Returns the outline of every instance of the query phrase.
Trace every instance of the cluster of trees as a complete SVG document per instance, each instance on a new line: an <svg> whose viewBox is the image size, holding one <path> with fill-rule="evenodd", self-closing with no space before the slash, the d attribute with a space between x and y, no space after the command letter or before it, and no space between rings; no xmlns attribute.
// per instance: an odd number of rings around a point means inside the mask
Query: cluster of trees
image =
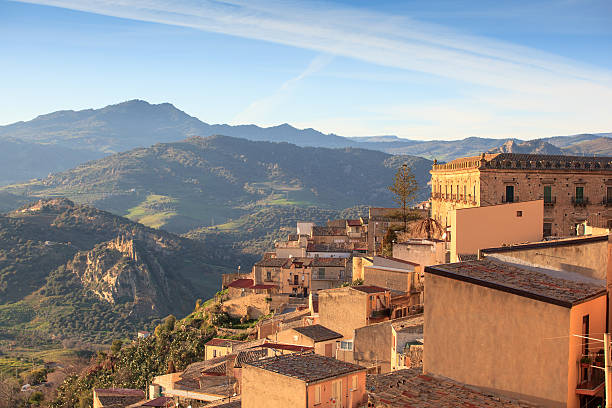
<svg viewBox="0 0 612 408"><path fill-rule="evenodd" d="M108 353L98 353L83 374L70 376L59 386L55 399L50 403L49 408L67 408L80 407L87 408L91 407L92 389L117 387L126 388L145 389L154 377L168 372L181 371L193 362L200 361L204 358L204 344L214 336L214 328L206 326L202 327L200 320L189 320L177 321L174 316L168 316L161 324L156 327L152 336L126 344L120 341L114 341Z"/></svg>

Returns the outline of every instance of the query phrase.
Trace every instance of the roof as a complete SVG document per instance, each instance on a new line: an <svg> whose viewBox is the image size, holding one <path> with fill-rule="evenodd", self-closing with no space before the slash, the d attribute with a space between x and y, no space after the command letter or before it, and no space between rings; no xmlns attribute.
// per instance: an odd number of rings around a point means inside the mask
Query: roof
<svg viewBox="0 0 612 408"><path fill-rule="evenodd" d="M198 392L205 394L220 396L233 395L233 384L237 382L234 377L215 375L210 376L206 375L203 375L196 378L185 378L180 380L175 383L175 388L179 390L188 390ZM164 392L171 394L171 390L167 390Z"/></svg>
<svg viewBox="0 0 612 408"><path fill-rule="evenodd" d="M491 253L495 253L510 252L520 250L566 246L573 246L583 244L587 244L595 242L608 242L608 235L595 235L593 236L579 236L568 238L518 244L514 244L500 247L496 247L481 249L480 252L484 254Z"/></svg>
<svg viewBox="0 0 612 408"><path fill-rule="evenodd" d="M307 248L307 252L335 252L350 253L351 249L348 243L321 244L308 243Z"/></svg>
<svg viewBox="0 0 612 408"><path fill-rule="evenodd" d="M237 344L240 344L245 343L244 341L229 339L214 338L205 343L205 346L212 346L227 347L231 347Z"/></svg>
<svg viewBox="0 0 612 408"><path fill-rule="evenodd" d="M439 378L423 374L421 368L411 368L413 369L400 370L382 375L368 375L366 381L366 388L368 392L369 402L376 407L408 407L431 408L479 407L497 408L520 407L530 406L524 401L518 402L499 396L481 392L476 388L447 379Z"/></svg>
<svg viewBox="0 0 612 408"><path fill-rule="evenodd" d="M333 267L345 267L347 262L346 258L322 257L311 258L310 265L312 267L322 267L326 266Z"/></svg>
<svg viewBox="0 0 612 408"><path fill-rule="evenodd" d="M507 168L522 169L553 170L558 171L595 170L605 169L609 171L612 167L612 157L606 157L602 156L598 157L580 156L556 155L523 154L515 153L494 153L484 155L484 163L482 163L483 156L475 156L456 159L444 164L434 164L433 170L451 170L467 168L477 168L484 164L484 169L509 169Z"/></svg>
<svg viewBox="0 0 612 408"><path fill-rule="evenodd" d="M262 358L267 357L268 353L267 350L260 349L260 350L254 349L256 350L245 350L238 353L236 358L234 367L238 368L242 367L246 363L258 360Z"/></svg>
<svg viewBox="0 0 612 408"><path fill-rule="evenodd" d="M312 235L315 236L346 236L346 229L342 227L317 226L313 226L312 231Z"/></svg>
<svg viewBox="0 0 612 408"><path fill-rule="evenodd" d="M594 280L575 273L558 271L507 262L487 258L482 260L470 261L425 267L425 272L482 286L549 303L569 308L576 304L606 294L605 286L594 283Z"/></svg>
<svg viewBox="0 0 612 408"><path fill-rule="evenodd" d="M96 394L103 407L123 407L137 403L145 399L145 395L142 390L118 388L114 388L110 389L95 389Z"/></svg>
<svg viewBox="0 0 612 408"><path fill-rule="evenodd" d="M282 267L288 260L288 258L266 258L259 261L254 264L255 266L264 267Z"/></svg>
<svg viewBox="0 0 612 408"><path fill-rule="evenodd" d="M424 316L421 312L421 314L393 320L391 320L391 324L394 330L398 332L405 333L423 333L424 321Z"/></svg>
<svg viewBox="0 0 612 408"><path fill-rule="evenodd" d="M389 291L386 289L381 287L369 285L358 285L354 286L351 286L351 288L360 291L364 293L372 294L375 293L379 293Z"/></svg>
<svg viewBox="0 0 612 408"><path fill-rule="evenodd" d="M301 380L309 383L361 371L366 371L363 367L353 364L341 361L331 357L327 357L312 353L294 353L263 359L248 364L251 366Z"/></svg>
<svg viewBox="0 0 612 408"><path fill-rule="evenodd" d="M346 222L348 226L361 226L362 224L361 220L357 219L354 220L350 219L346 221Z"/></svg>
<svg viewBox="0 0 612 408"><path fill-rule="evenodd" d="M238 279L234 281L227 285L228 287L237 288L248 288L252 287L254 283L253 279Z"/></svg>
<svg viewBox="0 0 612 408"><path fill-rule="evenodd" d="M294 328L292 329L307 337L311 339L315 342L327 341L344 337L340 334L319 324Z"/></svg>

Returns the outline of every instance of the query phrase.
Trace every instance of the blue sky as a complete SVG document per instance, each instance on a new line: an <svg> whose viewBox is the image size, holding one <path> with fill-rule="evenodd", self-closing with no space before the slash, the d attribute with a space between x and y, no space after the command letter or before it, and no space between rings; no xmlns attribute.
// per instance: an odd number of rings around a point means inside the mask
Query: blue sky
<svg viewBox="0 0 612 408"><path fill-rule="evenodd" d="M0 124L5 124L57 110L95 108L136 98L155 103L168 102L208 123L254 124L269 126L284 123L350 136L391 134L414 139L456 139L472 136L529 138L587 132L612 132L612 2L608 0L457 1L297 1L105 0L39 0L15 2L0 0L0 93Z"/></svg>

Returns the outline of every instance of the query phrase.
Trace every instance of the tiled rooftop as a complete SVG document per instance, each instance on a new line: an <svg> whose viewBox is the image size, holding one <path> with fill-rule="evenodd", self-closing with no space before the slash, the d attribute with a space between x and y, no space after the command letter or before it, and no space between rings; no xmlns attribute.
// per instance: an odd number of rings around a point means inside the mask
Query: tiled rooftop
<svg viewBox="0 0 612 408"><path fill-rule="evenodd" d="M214 346L227 347L231 347L237 344L240 344L245 343L244 341L228 339L214 338L206 342L205 346Z"/></svg>
<svg viewBox="0 0 612 408"><path fill-rule="evenodd" d="M424 317L423 313L418 315L401 318L390 321L394 329L399 332L412 333L423 333Z"/></svg>
<svg viewBox="0 0 612 408"><path fill-rule="evenodd" d="M145 394L142 390L118 388L114 388L110 389L95 389L96 395L103 406L114 407L126 406L134 404L144 400L145 398Z"/></svg>
<svg viewBox="0 0 612 408"><path fill-rule="evenodd" d="M486 407L493 408L530 407L536 406L523 402L518 402L484 392L472 387L446 379L441 379L422 374L421 368L395 371L384 375L367 375L366 388L368 394L370 407L391 408L403 408L407 407L422 408L454 408L458 407L473 408L482 408Z"/></svg>
<svg viewBox="0 0 612 408"><path fill-rule="evenodd" d="M282 267L288 260L288 258L265 258L253 264L256 266L263 267Z"/></svg>
<svg viewBox="0 0 612 408"><path fill-rule="evenodd" d="M252 287L254 283L253 279L238 279L228 284L228 287L237 288L248 288Z"/></svg>
<svg viewBox="0 0 612 408"><path fill-rule="evenodd" d="M313 236L339 236L346 235L346 229L342 227L315 226L313 226L312 233Z"/></svg>
<svg viewBox="0 0 612 408"><path fill-rule="evenodd" d="M301 380L307 382L313 382L326 379L348 374L354 372L365 370L363 367L353 364L341 361L330 357L326 357L312 353L294 353L260 360L249 363L249 365L262 369Z"/></svg>
<svg viewBox="0 0 612 408"><path fill-rule="evenodd" d="M269 343L267 342L262 345L262 347L267 348L269 348L277 350L283 350L297 352L304 352L313 350L313 348L312 347L297 345L289 344L273 343Z"/></svg>
<svg viewBox="0 0 612 408"><path fill-rule="evenodd" d="M173 399L169 397L166 397L162 396L143 403L140 407L168 407L170 403L173 403Z"/></svg>
<svg viewBox="0 0 612 408"><path fill-rule="evenodd" d="M340 338L344 337L338 333L319 324L301 327L297 327L292 330L294 330L309 338L316 342L326 341Z"/></svg>
<svg viewBox="0 0 612 408"><path fill-rule="evenodd" d="M351 253L351 247L349 243L324 244L317 244L310 242L307 246L307 252L346 252Z"/></svg>
<svg viewBox="0 0 612 408"><path fill-rule="evenodd" d="M500 261L489 258L481 260L431 266L425 268L425 272L471 283L550 303L566 307L570 307L587 299L605 294L605 287L594 283L584 276L574 273L557 271Z"/></svg>

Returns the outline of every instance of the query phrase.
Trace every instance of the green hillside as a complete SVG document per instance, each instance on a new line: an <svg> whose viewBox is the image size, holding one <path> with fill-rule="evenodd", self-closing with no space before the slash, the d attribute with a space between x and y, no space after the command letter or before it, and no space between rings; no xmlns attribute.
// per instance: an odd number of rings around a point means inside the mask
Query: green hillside
<svg viewBox="0 0 612 408"><path fill-rule="evenodd" d="M156 320L170 314L184 315L190 311L196 299L209 297L219 289L220 274L234 269L239 258L230 259L224 251L208 244L147 227L124 218L88 206L76 205L65 199L41 201L0 217L0 340L33 346L70 338L93 342L104 342L120 334L124 335L149 326Z"/></svg>
<svg viewBox="0 0 612 408"><path fill-rule="evenodd" d="M338 210L357 205L392 206L391 194L387 189L397 168L405 161L412 168L420 187L417 199L424 199L428 196L427 183L432 162L418 157L406 156L393 156L380 152L357 149L336 149L300 147L286 143L256 142L224 136L213 136L206 138L194 137L181 142L161 144L117 154L81 165L69 171L54 174L42 180L4 187L0 191L32 197L67 197L76 202L90 204L153 227L181 233L197 228L227 223L266 207L283 205Z"/></svg>

